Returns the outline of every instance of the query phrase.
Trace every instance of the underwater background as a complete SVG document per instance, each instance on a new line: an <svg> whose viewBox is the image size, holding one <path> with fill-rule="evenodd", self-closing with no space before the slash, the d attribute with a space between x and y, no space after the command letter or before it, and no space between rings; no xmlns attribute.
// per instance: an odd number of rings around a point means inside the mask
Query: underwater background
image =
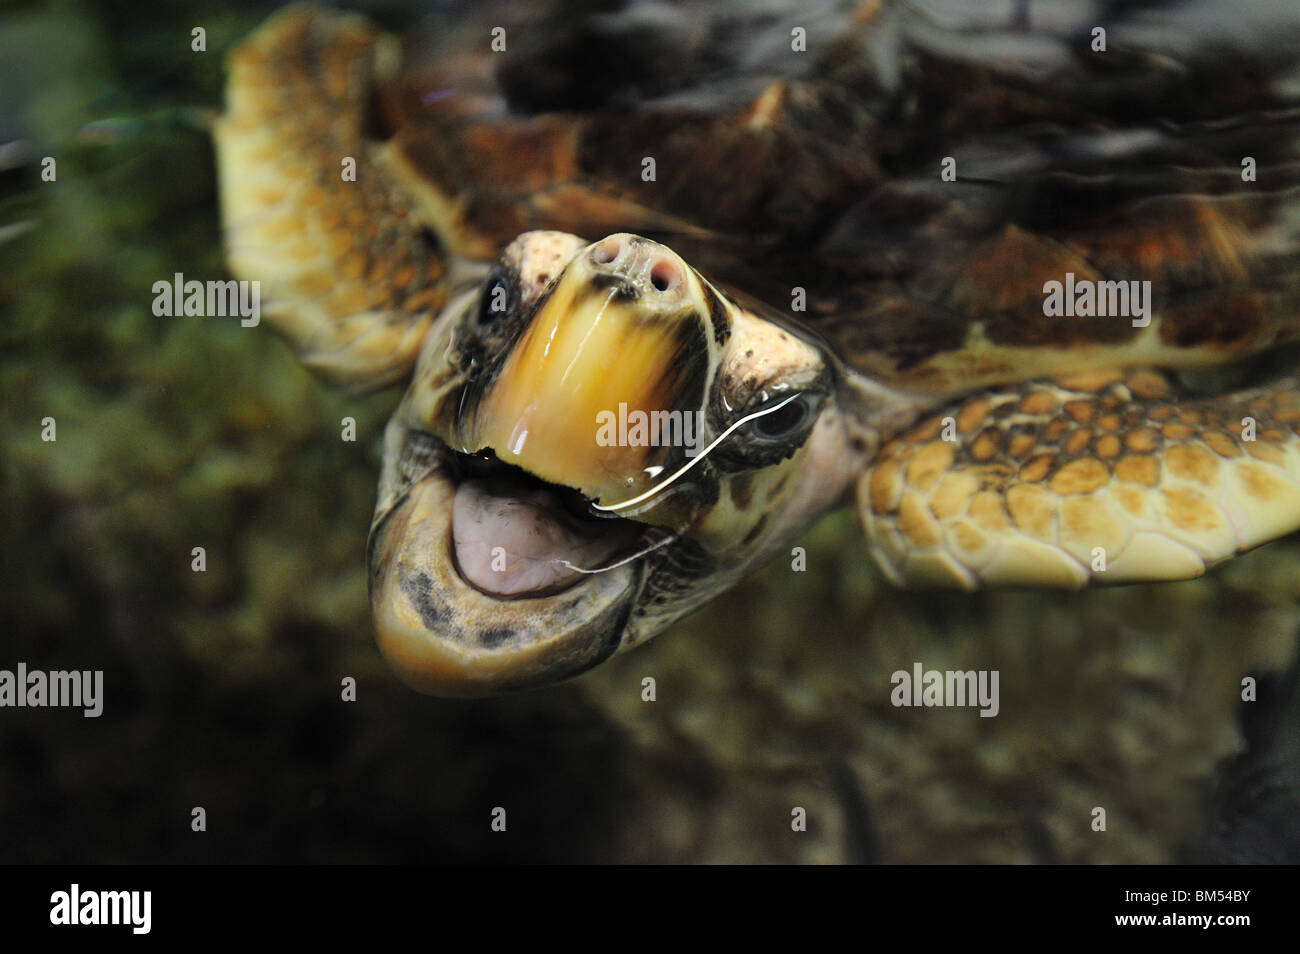
<svg viewBox="0 0 1300 954"><path fill-rule="evenodd" d="M473 702L424 698L396 681L374 647L366 594L365 545L378 476L382 429L401 388L357 399L320 384L265 325L243 329L235 319L154 317L152 283L172 278L226 279L207 120L220 108L224 52L266 18L274 3L15 2L0 11L0 666L104 670L104 715L87 720L78 709L0 709L0 862L1167 862L1194 859L1300 859L1300 694L1293 662L1300 623L1300 540L1292 537L1254 551L1197 581L1083 591L914 592L893 590L871 564L852 513L837 512L805 536L806 572L780 558L661 637L559 688ZM977 710L894 708L890 674L919 662L929 669L999 669L1002 694L999 717L981 720ZM394 31L416 22L430 4L351 3ZM1262 701L1242 718L1241 679L1259 678ZM57 181L40 181L41 157L57 157ZM339 440L342 417L357 419L357 442ZM192 27L206 28L207 52L190 52ZM489 829L495 806L508 810L507 832ZM190 830L193 807L206 809L207 831ZM191 571L193 547L206 548L206 572ZM343 678L357 679L357 701L341 700ZM1107 831L1091 829L1094 807L1106 807ZM794 808L807 809L807 831L791 830ZM657 700L641 701L644 677L656 679ZM41 440L45 417L57 420L57 441Z"/></svg>

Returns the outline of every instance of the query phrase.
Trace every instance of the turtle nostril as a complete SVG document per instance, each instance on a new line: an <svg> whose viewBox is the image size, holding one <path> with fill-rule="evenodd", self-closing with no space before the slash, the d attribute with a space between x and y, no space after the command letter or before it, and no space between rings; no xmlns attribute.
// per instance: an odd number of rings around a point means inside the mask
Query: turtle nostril
<svg viewBox="0 0 1300 954"><path fill-rule="evenodd" d="M651 283L656 290L663 292L674 289L680 284L681 278L679 270L674 262L668 259L662 259L654 264L649 275Z"/></svg>
<svg viewBox="0 0 1300 954"><path fill-rule="evenodd" d="M610 237L597 244L593 249L591 254L593 262L603 265L607 265L619 258L622 252L622 242L617 238Z"/></svg>

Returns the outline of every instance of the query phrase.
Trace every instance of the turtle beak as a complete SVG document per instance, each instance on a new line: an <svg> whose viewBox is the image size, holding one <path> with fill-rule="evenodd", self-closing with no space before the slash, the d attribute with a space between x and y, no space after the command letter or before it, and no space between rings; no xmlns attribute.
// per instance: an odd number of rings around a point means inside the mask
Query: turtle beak
<svg viewBox="0 0 1300 954"><path fill-rule="evenodd" d="M700 278L679 256L661 244L630 234L614 234L578 252L537 308L492 381L461 416L455 443L471 452L490 447L501 461L517 466L546 481L573 488L594 502L611 505L642 494L671 462L682 457L685 448L629 432L627 421L681 423L701 410L709 363L708 307ZM636 514L639 521L659 523L652 509ZM678 426L677 435L695 434L697 427Z"/></svg>

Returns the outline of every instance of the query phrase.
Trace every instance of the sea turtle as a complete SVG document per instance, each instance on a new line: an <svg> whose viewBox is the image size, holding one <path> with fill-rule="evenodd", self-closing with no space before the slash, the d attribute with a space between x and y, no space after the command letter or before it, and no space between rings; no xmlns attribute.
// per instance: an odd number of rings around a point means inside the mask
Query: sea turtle
<svg viewBox="0 0 1300 954"><path fill-rule="evenodd" d="M226 108L214 131L230 269L260 283L266 318L326 379L360 390L410 382L384 434L384 460L368 555L373 616L380 648L407 683L433 694L470 696L541 686L573 676L665 630L845 501L858 509L873 559L894 583L964 587L1182 580L1300 526L1300 405L1290 344L1300 338L1298 92L1300 10L1248 3L1227 23L1196 5L1023 4L994 12L942 3L827 0L795 15L768 4L478 4L399 41L358 16L299 6L283 9L231 53Z"/></svg>

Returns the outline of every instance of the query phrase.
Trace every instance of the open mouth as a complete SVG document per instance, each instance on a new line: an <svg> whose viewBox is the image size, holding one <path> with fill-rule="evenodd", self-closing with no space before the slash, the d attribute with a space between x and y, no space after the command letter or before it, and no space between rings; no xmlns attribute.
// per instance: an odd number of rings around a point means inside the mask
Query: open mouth
<svg viewBox="0 0 1300 954"><path fill-rule="evenodd" d="M643 574L644 554L678 538L668 530L626 518L597 515L588 499L576 491L543 480L486 452L462 455L428 432L407 429L395 416L386 435L390 456L369 548L371 604L378 645L400 676L416 689L441 695L474 696L547 684L582 672L616 652L626 631Z"/></svg>
<svg viewBox="0 0 1300 954"><path fill-rule="evenodd" d="M667 539L667 531L600 511L577 490L541 480L521 468L499 460L491 448L474 454L448 452L447 474L456 485L451 522L453 560L461 579L483 594L500 599L540 598L562 592L593 573L604 572Z"/></svg>

